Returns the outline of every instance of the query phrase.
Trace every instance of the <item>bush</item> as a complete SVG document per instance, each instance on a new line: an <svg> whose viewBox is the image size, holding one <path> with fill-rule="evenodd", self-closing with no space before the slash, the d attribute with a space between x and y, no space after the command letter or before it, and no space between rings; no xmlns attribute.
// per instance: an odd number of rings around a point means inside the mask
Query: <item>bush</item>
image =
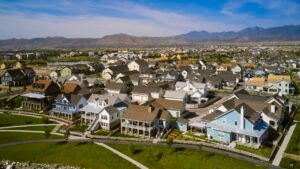
<svg viewBox="0 0 300 169"><path fill-rule="evenodd" d="M298 161L288 158L282 158L281 162L280 163L280 167L286 168L289 169L299 169L300 167L300 161Z"/></svg>
<svg viewBox="0 0 300 169"><path fill-rule="evenodd" d="M46 124L49 124L51 122L49 118L50 117L44 117L46 116L42 117L42 121Z"/></svg>

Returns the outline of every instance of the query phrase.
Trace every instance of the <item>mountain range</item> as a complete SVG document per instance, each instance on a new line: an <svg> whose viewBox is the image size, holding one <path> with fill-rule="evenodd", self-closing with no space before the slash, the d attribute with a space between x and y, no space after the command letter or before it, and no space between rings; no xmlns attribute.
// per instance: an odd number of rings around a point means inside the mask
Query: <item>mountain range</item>
<svg viewBox="0 0 300 169"><path fill-rule="evenodd" d="M255 27L251 27L244 29L240 31L214 32L211 33L206 31L192 31L185 34L178 35L174 36L164 37L153 37L135 36L124 34L117 34L105 36L101 38L75 38L53 37L40 38L26 39L12 39L0 40L0 50L9 50L32 49L45 49L80 48L90 48L113 47L156 47L160 46L183 45L190 45L199 43L214 42L226 42L230 43L243 42L251 42L274 41L300 41L300 25L289 25L287 26L275 27L267 28Z"/></svg>

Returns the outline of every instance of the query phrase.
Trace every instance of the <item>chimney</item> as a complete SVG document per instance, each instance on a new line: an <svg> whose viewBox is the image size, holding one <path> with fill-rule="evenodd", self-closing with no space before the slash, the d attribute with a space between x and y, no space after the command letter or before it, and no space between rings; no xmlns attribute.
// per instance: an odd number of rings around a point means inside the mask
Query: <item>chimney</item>
<svg viewBox="0 0 300 169"><path fill-rule="evenodd" d="M274 104L271 104L271 113L275 113L275 110L276 108Z"/></svg>
<svg viewBox="0 0 300 169"><path fill-rule="evenodd" d="M153 109L151 105L149 105L148 108L148 113L151 113Z"/></svg>
<svg viewBox="0 0 300 169"><path fill-rule="evenodd" d="M241 113L240 118L240 128L243 129L244 129L244 110L243 105L240 110L240 115Z"/></svg>

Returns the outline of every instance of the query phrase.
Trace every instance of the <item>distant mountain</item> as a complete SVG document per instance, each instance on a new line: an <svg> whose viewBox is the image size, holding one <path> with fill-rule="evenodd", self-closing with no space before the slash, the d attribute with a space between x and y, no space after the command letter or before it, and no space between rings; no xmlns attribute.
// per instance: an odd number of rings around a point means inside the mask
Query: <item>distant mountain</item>
<svg viewBox="0 0 300 169"><path fill-rule="evenodd" d="M272 41L291 41L300 40L300 25L291 25L289 26L285 26L268 28L266 29L259 27L250 27L237 32L230 31L228 32L217 32L209 33L205 31L201 31L199 32L195 31L189 32L189 33L176 36L175 37L179 38L184 39L189 42L195 43L196 42L237 42L242 41L249 42Z"/></svg>
<svg viewBox="0 0 300 169"><path fill-rule="evenodd" d="M293 41L300 40L300 25L289 25L291 26L286 26L267 28L266 29L259 27L250 27L237 32L232 31L222 32L212 32L212 33L205 31L192 31L185 34L175 36L167 37L143 37L133 36L125 34L117 34L105 36L101 38L75 38L53 37L40 38L26 39L14 39L0 40L0 50L9 50L32 49L51 49L74 48L89 48L112 47L150 47L159 46L182 45L186 45L198 43L209 42L249 42L272 41Z"/></svg>

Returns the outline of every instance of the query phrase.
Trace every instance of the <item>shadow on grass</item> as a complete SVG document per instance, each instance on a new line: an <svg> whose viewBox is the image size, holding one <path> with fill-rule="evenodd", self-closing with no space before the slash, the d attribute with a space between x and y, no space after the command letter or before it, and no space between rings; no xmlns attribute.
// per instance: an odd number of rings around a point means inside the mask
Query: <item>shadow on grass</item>
<svg viewBox="0 0 300 169"><path fill-rule="evenodd" d="M85 145L89 142L78 142L77 144L76 142L76 146Z"/></svg>
<svg viewBox="0 0 300 169"><path fill-rule="evenodd" d="M215 156L215 154L213 153L209 153L205 155L205 158L208 159L211 157Z"/></svg>
<svg viewBox="0 0 300 169"><path fill-rule="evenodd" d="M66 141L59 141L61 142L57 142L56 145L64 145L68 142Z"/></svg>
<svg viewBox="0 0 300 169"><path fill-rule="evenodd" d="M174 148L175 152L178 152L186 150L186 148L182 147L176 147Z"/></svg>
<svg viewBox="0 0 300 169"><path fill-rule="evenodd" d="M144 149L135 149L133 154L138 154L144 151L142 150Z"/></svg>

